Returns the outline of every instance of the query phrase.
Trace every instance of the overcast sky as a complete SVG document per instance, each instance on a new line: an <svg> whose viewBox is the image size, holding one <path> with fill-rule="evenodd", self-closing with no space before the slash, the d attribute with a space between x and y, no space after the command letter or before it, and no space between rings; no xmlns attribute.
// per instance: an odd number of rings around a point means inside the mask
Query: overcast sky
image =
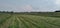
<svg viewBox="0 0 60 28"><path fill-rule="evenodd" d="M19 12L30 11L52 11L59 10L60 8L60 0L0 0L0 10L3 11L15 11Z"/></svg>

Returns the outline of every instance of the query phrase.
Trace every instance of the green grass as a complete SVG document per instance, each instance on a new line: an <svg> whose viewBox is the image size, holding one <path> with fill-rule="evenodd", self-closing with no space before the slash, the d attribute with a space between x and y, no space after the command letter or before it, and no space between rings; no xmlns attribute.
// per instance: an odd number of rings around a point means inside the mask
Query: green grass
<svg viewBox="0 0 60 28"><path fill-rule="evenodd" d="M45 13L35 14L31 15L33 14L12 14L4 13L0 13L0 28L60 28L60 20L59 16L60 18L60 13ZM53 14L53 15L52 16L52 14Z"/></svg>

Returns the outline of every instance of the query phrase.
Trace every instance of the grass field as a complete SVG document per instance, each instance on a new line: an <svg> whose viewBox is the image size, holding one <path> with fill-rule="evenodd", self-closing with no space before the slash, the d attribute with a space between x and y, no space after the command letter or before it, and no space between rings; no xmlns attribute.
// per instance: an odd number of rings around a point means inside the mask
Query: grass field
<svg viewBox="0 0 60 28"><path fill-rule="evenodd" d="M60 13L46 13L34 14L12 14L4 13L0 13L0 28L60 28Z"/></svg>

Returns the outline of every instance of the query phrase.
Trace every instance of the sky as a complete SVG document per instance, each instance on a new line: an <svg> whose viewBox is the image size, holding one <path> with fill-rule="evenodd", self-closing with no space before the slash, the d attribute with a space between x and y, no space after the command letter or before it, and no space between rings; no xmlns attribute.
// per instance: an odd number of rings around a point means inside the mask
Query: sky
<svg viewBox="0 0 60 28"><path fill-rule="evenodd" d="M40 11L45 12L50 11L54 12L52 11L60 10L60 0L0 0L0 11L8 11L21 12L27 12L36 11Z"/></svg>

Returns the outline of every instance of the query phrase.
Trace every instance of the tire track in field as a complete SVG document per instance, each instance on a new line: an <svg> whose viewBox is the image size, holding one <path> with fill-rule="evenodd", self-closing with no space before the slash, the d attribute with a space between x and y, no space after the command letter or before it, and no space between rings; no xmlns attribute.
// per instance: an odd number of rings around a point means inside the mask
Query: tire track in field
<svg viewBox="0 0 60 28"><path fill-rule="evenodd" d="M11 15L9 16L4 19L2 19L4 20L0 22L0 28L8 28L8 27L10 24L10 18L13 16ZM6 24L7 24L7 25L6 26Z"/></svg>
<svg viewBox="0 0 60 28"><path fill-rule="evenodd" d="M43 19L39 19L42 21L46 23L51 26L53 25L55 28L55 26L59 28L60 26L58 25L57 25L50 23ZM27 16L21 18L26 18L27 19L28 18L30 21L30 18L26 17ZM43 18L42 16L41 18Z"/></svg>
<svg viewBox="0 0 60 28"><path fill-rule="evenodd" d="M10 18L4 22L1 26L0 28L8 28L9 26L12 22L12 18Z"/></svg>
<svg viewBox="0 0 60 28"><path fill-rule="evenodd" d="M10 14L10 16L5 18L5 19L0 22L0 26L1 25L7 20L12 17L11 16Z"/></svg>
<svg viewBox="0 0 60 28"><path fill-rule="evenodd" d="M59 26L60 28L60 25L53 24L48 22L44 19L44 17L40 17L43 19L39 19L42 20L47 23L52 25ZM28 18L28 17L27 16L27 18Z"/></svg>
<svg viewBox="0 0 60 28"><path fill-rule="evenodd" d="M17 19L15 15L13 15L12 20L12 22L8 28L19 28L19 21L18 23Z"/></svg>
<svg viewBox="0 0 60 28"><path fill-rule="evenodd" d="M36 23L37 25L38 21L25 16L26 17L22 16L20 17L25 18L26 18L26 19Z"/></svg>
<svg viewBox="0 0 60 28"><path fill-rule="evenodd" d="M24 22L26 23L26 25L30 28L31 27L31 28L37 28L35 26L32 26L32 23L29 22L28 21L24 20L25 18L24 19L23 18L21 18L21 16L20 17L18 16L20 19L23 19ZM27 23L26 22L27 22Z"/></svg>
<svg viewBox="0 0 60 28"><path fill-rule="evenodd" d="M22 18L18 17L17 16L17 20L20 22L21 21L24 25L25 27L23 28L30 28L28 26Z"/></svg>
<svg viewBox="0 0 60 28"><path fill-rule="evenodd" d="M41 28L45 28L44 24L43 27L42 27L42 23L41 22L43 21L38 19L38 20L35 20L33 19L34 17L33 18L30 17L26 17L26 16L21 16L22 18L25 18L31 22L32 22ZM38 21L39 20L39 21Z"/></svg>
<svg viewBox="0 0 60 28"><path fill-rule="evenodd" d="M30 23L36 27L39 28L41 27L35 22L32 22L32 21L25 18L25 19L23 18L25 17L19 17L23 19L26 20L25 21Z"/></svg>
<svg viewBox="0 0 60 28"><path fill-rule="evenodd" d="M41 17L40 20L42 20L47 23L51 25L57 26L60 27L60 25L58 25L50 23L45 19L44 18L46 17ZM49 19L49 18L48 17L48 19ZM52 20L52 19L51 18L51 20Z"/></svg>
<svg viewBox="0 0 60 28"><path fill-rule="evenodd" d="M22 28L21 24L22 24L19 18L16 16L16 20L19 22L18 25L19 23L18 27L21 28Z"/></svg>
<svg viewBox="0 0 60 28"><path fill-rule="evenodd" d="M22 16L20 17L25 18L32 21L36 23L39 23L35 20L25 16Z"/></svg>
<svg viewBox="0 0 60 28"><path fill-rule="evenodd" d="M33 25L31 24L30 23L26 21L22 18L21 17L17 16L19 18L17 19L20 23L20 21L25 25L26 25L27 28L35 28L31 26ZM22 22L21 20L22 19ZM22 27L22 26L21 25L21 27Z"/></svg>
<svg viewBox="0 0 60 28"><path fill-rule="evenodd" d="M30 24L24 20L23 20L23 18L19 17L17 20L20 22L22 22L22 24L26 25L28 28L31 28L29 27ZM22 28L22 26L20 25L20 28ZM25 24L22 21L24 21L25 22ZM22 21L20 19L22 19Z"/></svg>
<svg viewBox="0 0 60 28"><path fill-rule="evenodd" d="M60 27L60 25L55 25L57 24L50 23L47 21L43 19L40 20L42 20L46 23L54 26Z"/></svg>
<svg viewBox="0 0 60 28"><path fill-rule="evenodd" d="M38 19L46 23L51 26L52 26L52 25L56 27L60 27L60 25L55 25L57 24L49 23L46 19L45 21L44 17L40 17L42 18Z"/></svg>

